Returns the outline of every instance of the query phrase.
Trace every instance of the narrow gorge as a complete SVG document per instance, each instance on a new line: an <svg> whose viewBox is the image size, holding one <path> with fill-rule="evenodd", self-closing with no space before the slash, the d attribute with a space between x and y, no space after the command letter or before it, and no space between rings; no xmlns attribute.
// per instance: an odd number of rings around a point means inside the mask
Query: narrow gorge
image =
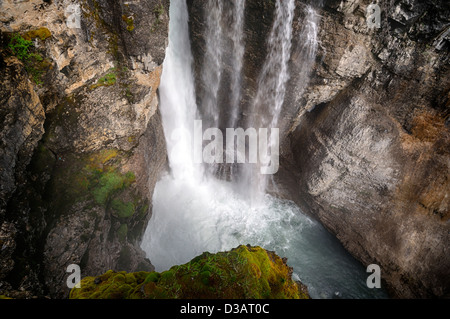
<svg viewBox="0 0 450 319"><path fill-rule="evenodd" d="M376 1L380 14L380 27L371 29L368 17L370 0L229 0L129 0L1 0L0 5L0 223L0 296L12 298L125 298L231 298L227 284L245 298L377 298L448 298L450 294L449 214L450 140L450 5L445 1ZM67 286L68 265L79 265L85 288L72 290ZM380 266L382 288L368 288L366 267L374 264ZM200 284L185 285L184 276L169 280L175 271L190 272ZM110 290L117 278L132 282L125 293ZM255 276L248 291L235 280ZM244 144L234 143L239 128L248 135ZM272 283L274 272L282 286Z"/></svg>

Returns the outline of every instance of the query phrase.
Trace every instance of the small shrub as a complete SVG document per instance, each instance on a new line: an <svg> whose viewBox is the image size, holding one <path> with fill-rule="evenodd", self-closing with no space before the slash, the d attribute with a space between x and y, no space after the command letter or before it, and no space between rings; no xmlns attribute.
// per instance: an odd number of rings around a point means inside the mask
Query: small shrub
<svg viewBox="0 0 450 319"><path fill-rule="evenodd" d="M29 51L32 46L33 48L33 42L29 40L24 39L21 35L16 33L17 34L13 34L9 43L8 47L17 58L23 62L24 62L30 58L30 53Z"/></svg>
<svg viewBox="0 0 450 319"><path fill-rule="evenodd" d="M114 211L118 218L126 218L130 217L134 214L135 210L135 206L133 202L125 202L119 199L113 199L111 202L111 207Z"/></svg>
<svg viewBox="0 0 450 319"><path fill-rule="evenodd" d="M90 89L94 89L103 86L111 86L115 84L116 84L117 79L116 70L117 69L113 68L109 70L109 73L99 79L96 84L92 85Z"/></svg>
<svg viewBox="0 0 450 319"><path fill-rule="evenodd" d="M39 53L31 52L34 46L30 36L26 37L23 37L19 34L16 33L12 35L8 47L13 55L17 57L21 61L22 61L28 74L30 75L35 83L39 85L43 84L42 80L41 80L45 70L49 68L51 64L48 60L44 59Z"/></svg>

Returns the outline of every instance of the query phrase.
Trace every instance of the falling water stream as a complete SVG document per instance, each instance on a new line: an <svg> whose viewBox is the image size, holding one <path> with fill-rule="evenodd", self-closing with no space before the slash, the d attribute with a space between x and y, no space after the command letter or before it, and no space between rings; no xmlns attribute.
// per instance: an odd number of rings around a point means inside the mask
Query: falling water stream
<svg viewBox="0 0 450 319"><path fill-rule="evenodd" d="M208 173L204 165L194 163L192 153L193 121L202 117L197 108L192 67L193 62L188 31L188 11L185 1L171 1L169 41L160 87L161 111L169 158L170 170L156 185L153 196L153 213L141 245L157 271L164 271L175 265L186 263L194 257L206 251L215 252L228 250L242 244L257 245L276 252L280 256L288 258L288 265L294 269L293 277L307 285L312 298L383 298L387 295L381 289L369 289L366 285L367 274L364 267L346 252L336 238L326 231L321 224L303 214L293 202L279 199L263 193L258 201L251 200L241 188L251 188L253 185L238 185L234 182L221 180ZM258 122L265 121L265 125L276 125L277 118L282 107L288 74L287 64L290 57L293 14L295 8L293 0L276 0L277 11L272 32L268 41L269 53L259 80L259 86L272 86L270 91L261 87L255 98L255 107L261 107L260 99L272 103L276 107L269 113L255 111L263 117L254 119ZM244 0L233 0L233 12L223 13L224 8L215 0L208 3L210 18L207 22L208 28L206 43L215 47L206 49L205 63L215 70L203 70L202 77L210 83L210 98L208 102L208 121L218 123L215 107L221 67L220 36L224 31L217 22L222 14L232 14L238 25L231 28L236 53L233 71L240 72L242 67L243 47L242 27ZM315 32L314 12L308 7L304 36ZM237 110L233 112L228 123L236 123ZM316 48L302 48L307 56ZM232 85L237 86L241 80L237 74ZM233 108L238 108L238 98L233 97ZM312 39L308 35L305 44Z"/></svg>

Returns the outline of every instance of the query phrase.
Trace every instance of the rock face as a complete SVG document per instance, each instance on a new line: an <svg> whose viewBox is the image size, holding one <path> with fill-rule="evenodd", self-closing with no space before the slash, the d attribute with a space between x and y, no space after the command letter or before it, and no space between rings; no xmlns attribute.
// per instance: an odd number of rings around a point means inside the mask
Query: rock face
<svg viewBox="0 0 450 319"><path fill-rule="evenodd" d="M322 13L318 58L310 84L305 92L300 111L294 119L285 150L284 168L296 177L283 179L299 205L319 218L327 228L337 236L348 250L366 265L374 263L382 267L382 275L392 296L411 298L443 297L448 295L450 286L449 229L449 157L450 135L448 119L449 111L449 50L440 48L437 43L450 19L448 3L382 2L382 24L379 30L369 31L362 16L369 2L362 1L343 2L328 2Z"/></svg>
<svg viewBox="0 0 450 319"><path fill-rule="evenodd" d="M14 239L17 234L17 226L11 221L6 218L9 213L7 203L18 187L26 182L25 170L31 159L33 152L44 132L45 112L40 100L28 78L27 74L21 63L14 57L6 57L2 55L0 59L1 76L0 80L2 87L0 95L0 102L1 106L0 113L1 130L0 162L0 220L1 224L0 233L0 244L2 248L0 254L0 283L13 268L15 263L13 257L17 244Z"/></svg>
<svg viewBox="0 0 450 319"><path fill-rule="evenodd" d="M69 290L66 285L66 267L71 264L80 264L82 275L97 274L112 269L130 271L154 269L139 247L139 243L151 214L151 198L154 186L166 163L165 143L158 107L158 89L167 42L169 1L149 0L125 3L97 0L81 1L4 1L0 2L1 58L1 141L0 239L3 246L0 290L14 297L24 297L48 295L52 297L67 297ZM10 45L15 32L32 41L26 58L17 59L17 55ZM46 61L39 65L33 60Z"/></svg>
<svg viewBox="0 0 450 319"><path fill-rule="evenodd" d="M80 284L80 288L72 288L70 295L70 299L178 299L269 299L309 299L307 288L299 282L293 281L291 277L292 269L286 265L286 260L279 257L273 252L264 250L260 247L240 246L227 252L220 252L215 254L205 253L196 257L186 265L174 266L169 270L161 273L153 272L144 272L130 273L109 271L100 276L84 278Z"/></svg>
<svg viewBox="0 0 450 319"><path fill-rule="evenodd" d="M381 30L367 31L364 19L358 18L369 3L361 1L329 3L324 9L320 35L322 46L319 55L323 62L316 66L315 73L305 94L305 107L312 105L315 109L301 116L298 125L294 125L289 140L293 160L286 161L296 175L294 183L298 186L294 196L303 207L313 212L342 242L349 251L366 265L374 263L381 265L382 275L393 296L412 298L448 295L450 286L449 229L449 159L450 133L448 120L450 79L448 47L443 50L435 44L450 20L448 5L443 2L433 3L386 2L381 5L383 16Z"/></svg>
<svg viewBox="0 0 450 319"><path fill-rule="evenodd" d="M1 206L4 207L8 198L14 191L16 187L16 173L21 174L29 162L34 149L44 133L45 112L37 94L35 92L32 85L28 80L28 76L19 61L13 57L5 58L1 56L0 65L3 71L1 81L2 90L1 101L2 106L0 116L1 122L1 145L0 152L1 168L0 172L2 181L0 193Z"/></svg>
<svg viewBox="0 0 450 319"><path fill-rule="evenodd" d="M444 1L380 1L381 25L380 29L369 29L365 15L370 1L323 1L320 8L316 4L318 27L316 57L306 65L301 33L306 21L308 1L297 1L293 26L292 49L289 65L290 76L279 124L281 144L281 169L276 176L278 193L297 202L303 210L317 217L363 265L380 264L385 284L393 297L442 297L450 294L449 213L449 146L450 142L449 119L449 4ZM256 91L256 79L261 71L267 51L267 36L274 19L274 1L247 0L244 26L245 51L243 65L243 93L241 102L242 118L246 116L245 111ZM201 76L206 37L204 5L189 0L191 36L197 84L197 100L200 105L204 97ZM229 93L227 74L231 68L225 59L219 97ZM227 112L227 100L223 97L220 111ZM223 55L232 54L225 49Z"/></svg>

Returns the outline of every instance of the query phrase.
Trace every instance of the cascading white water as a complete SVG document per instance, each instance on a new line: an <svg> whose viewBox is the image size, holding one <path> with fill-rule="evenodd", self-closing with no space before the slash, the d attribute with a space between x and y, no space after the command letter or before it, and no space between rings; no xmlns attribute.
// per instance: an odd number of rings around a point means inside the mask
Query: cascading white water
<svg viewBox="0 0 450 319"><path fill-rule="evenodd" d="M244 48L243 31L245 0L230 0L226 2L219 0L207 0L204 5L206 13L204 34L205 48L201 65L200 80L199 107L203 124L209 127L219 127L223 126L232 127L236 126L240 104L241 82L241 72L243 64ZM224 165L210 165L205 169L209 174L223 177L227 175L232 168ZM226 97L223 96L224 91L221 86L225 82L228 86ZM227 110L221 115L224 103L224 98L226 98Z"/></svg>
<svg viewBox="0 0 450 319"><path fill-rule="evenodd" d="M277 128L279 116L284 102L286 90L286 84L289 78L288 67L288 63L291 54L292 38L292 25L294 16L295 0L277 0L275 4L275 19L267 41L268 51L267 57L258 80L258 89L252 105L248 126L258 128ZM260 165L246 165L242 171L241 169L242 179L248 188L247 192L253 203L259 203L261 200L261 196L266 190L268 176L260 174ZM269 137L268 152L271 153L278 152L278 135Z"/></svg>
<svg viewBox="0 0 450 319"><path fill-rule="evenodd" d="M233 44L232 70L231 89L231 100L230 98L231 115L228 123L230 128L236 128L240 106L239 104L241 95L241 75L243 64L243 59L245 51L244 36L243 38L245 0L233 0L234 10L232 11L231 36Z"/></svg>
<svg viewBox="0 0 450 319"><path fill-rule="evenodd" d="M295 52L294 60L297 66L297 82L295 87L297 96L302 96L304 90L309 83L311 69L314 63L319 42L318 41L318 26L320 21L320 17L312 6L306 6L304 10L305 16L302 21L297 21L303 26L299 35L299 39L297 48L295 48Z"/></svg>
<svg viewBox="0 0 450 319"><path fill-rule="evenodd" d="M250 122L252 127L277 127L280 112L283 104L286 91L286 84L289 78L288 67L288 62L291 54L292 38L292 24L294 16L295 0L277 0L275 4L276 14L274 24L268 39L268 55L260 76L258 82L258 90L255 97Z"/></svg>
<svg viewBox="0 0 450 319"><path fill-rule="evenodd" d="M192 69L193 58L192 57L188 29L188 17L186 5L183 1L176 1L170 5L174 8L170 10L171 18L169 33L169 46L166 52L166 58L164 64L159 91L161 104L165 107L160 108L164 124L163 126L167 144L167 148L170 165L174 178L181 179L187 179L200 178L201 172L201 166L194 164L192 153L193 121L198 117Z"/></svg>
<svg viewBox="0 0 450 319"><path fill-rule="evenodd" d="M335 297L352 298L385 297L382 292L368 289L365 284L367 275L364 270L319 223L304 215L293 202L278 199L264 193L258 205L254 205L246 195L237 191L236 184L217 179L208 174L203 174L202 165L194 164L192 154L193 121L198 116L195 102L194 81L192 70L192 60L188 29L188 13L185 1L177 0L171 2L169 43L160 86L161 112L168 150L171 173L163 177L156 185L153 197L153 214L143 238L141 246L158 271L168 270L173 265L185 263L205 251L214 252L228 250L241 244L259 245L267 249L276 251L280 256L288 257L288 264L294 268L294 277L306 284L313 298L331 298ZM287 6L278 17L291 19L292 1ZM278 1L277 10L281 10L281 1ZM289 55L282 50L276 52ZM285 80L279 80L279 86Z"/></svg>
<svg viewBox="0 0 450 319"><path fill-rule="evenodd" d="M206 3L206 12L208 12L205 33L206 51L204 61L202 68L202 77L203 83L207 84L204 91L203 102L204 118L214 127L218 127L219 119L219 113L217 107L218 95L223 67L221 62L222 54L222 32L221 19L223 11L223 5L221 0L208 0Z"/></svg>

